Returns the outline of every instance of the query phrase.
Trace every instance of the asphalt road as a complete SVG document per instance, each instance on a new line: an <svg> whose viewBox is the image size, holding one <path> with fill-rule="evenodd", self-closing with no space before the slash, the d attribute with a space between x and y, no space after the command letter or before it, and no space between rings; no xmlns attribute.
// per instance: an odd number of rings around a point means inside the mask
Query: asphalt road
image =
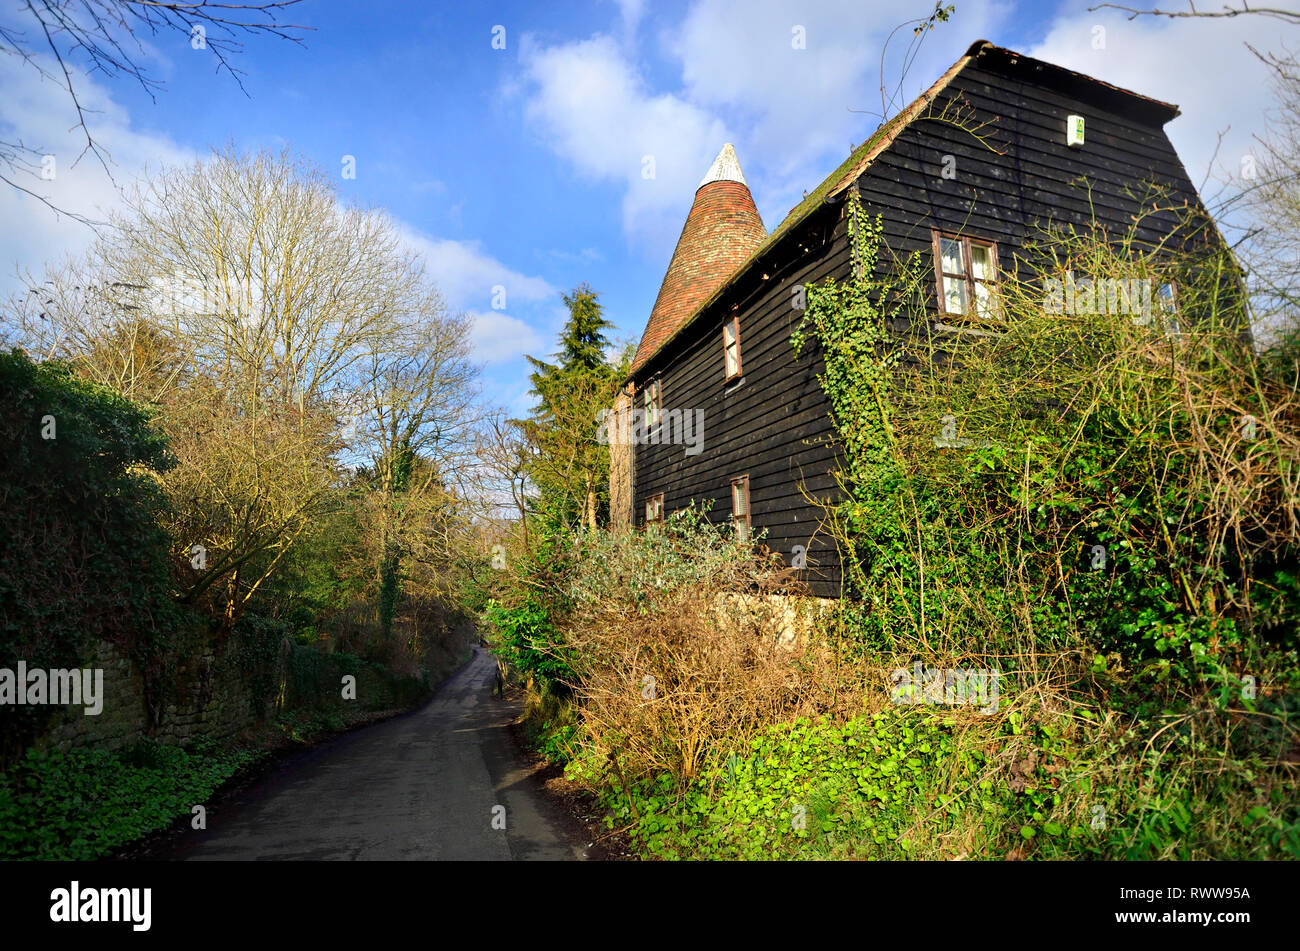
<svg viewBox="0 0 1300 951"><path fill-rule="evenodd" d="M491 696L496 661L477 646L472 660L441 685L433 699L418 711L351 732L306 752L267 774L230 803L208 811L208 830L188 833L181 858L193 860L566 860L584 858L583 845L569 840L561 817L535 786L508 730L519 709L514 703Z"/></svg>

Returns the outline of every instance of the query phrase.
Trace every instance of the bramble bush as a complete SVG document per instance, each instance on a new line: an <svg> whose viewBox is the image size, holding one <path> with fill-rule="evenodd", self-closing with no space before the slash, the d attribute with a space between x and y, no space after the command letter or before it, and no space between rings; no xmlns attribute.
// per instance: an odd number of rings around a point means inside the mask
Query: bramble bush
<svg viewBox="0 0 1300 951"><path fill-rule="evenodd" d="M882 233L850 196L855 253L851 279L808 288L807 311L792 340L797 352L819 347L840 449L842 501L825 518L842 552L850 594L812 636L778 646L774 617L757 609L785 583L778 565L691 512L644 531L557 541L544 574L531 574L526 622L538 645L562 645L581 720L546 714L570 776L603 798L610 828L623 829L647 855L664 858L1296 858L1300 838L1297 644L1300 438L1300 348L1295 340L1258 358L1242 329L1247 318L1232 262L1204 225L1189 219L1160 247L1143 246L1134 233L1116 238L1085 229L1045 232L1003 278L993 314L942 330L924 313L931 274L919 259L885 261ZM889 672L919 660L931 667L995 670L1002 700L988 711L891 705ZM1103 286L1175 288L1176 307L1135 311L1045 308L1048 283L1071 271Z"/></svg>
<svg viewBox="0 0 1300 951"><path fill-rule="evenodd" d="M942 329L923 317L926 279L919 257L887 262L880 228L850 199L855 260L849 281L809 288L805 318L792 339L797 351L816 343L826 363L823 379L844 453L843 503L827 514L855 596L833 636L864 663L976 664L1002 670L1004 702L997 718L957 720L971 741L1003 745L1009 721L1061 751L1051 803L1036 803L1021 828L1023 853L1117 857L1252 857L1294 854L1295 722L1296 593L1300 380L1293 347L1257 358L1246 331L1249 318L1233 261L1206 221L1187 216L1159 247L1141 243L1144 220L1119 237L1084 228L1046 231L1028 244L1000 283L992 314ZM1107 835L1060 840L1078 822L1060 809L1108 811ZM1024 787L1015 757L1000 757L993 787ZM1075 306L1051 306L1050 294L1081 275Z"/></svg>

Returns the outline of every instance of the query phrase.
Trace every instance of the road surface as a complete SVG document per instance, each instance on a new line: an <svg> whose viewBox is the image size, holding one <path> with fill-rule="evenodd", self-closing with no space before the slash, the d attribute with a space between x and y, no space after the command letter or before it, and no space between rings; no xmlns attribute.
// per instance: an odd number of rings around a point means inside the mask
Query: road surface
<svg viewBox="0 0 1300 951"><path fill-rule="evenodd" d="M193 860L564 860L584 858L583 844L571 841L557 809L531 780L508 729L519 710L517 704L491 696L496 661L485 650L475 646L473 659L440 686L432 701L419 710L351 732L289 759L229 802L208 810L206 831L189 831L178 857Z"/></svg>

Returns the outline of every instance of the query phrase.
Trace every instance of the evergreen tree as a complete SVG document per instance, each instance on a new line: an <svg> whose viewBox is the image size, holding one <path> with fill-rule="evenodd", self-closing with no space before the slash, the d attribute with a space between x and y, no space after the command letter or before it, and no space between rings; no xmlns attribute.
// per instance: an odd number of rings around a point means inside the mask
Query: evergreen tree
<svg viewBox="0 0 1300 951"><path fill-rule="evenodd" d="M599 411L610 406L627 369L626 355L614 364L605 356L611 344L603 332L613 325L605 318L598 294L584 283L562 297L571 314L561 332L553 364L528 355L534 370L529 379L538 402L530 418L519 423L534 452L529 474L540 495L534 509L548 524L549 530L563 530L575 524L595 529L607 511L609 450L597 440Z"/></svg>

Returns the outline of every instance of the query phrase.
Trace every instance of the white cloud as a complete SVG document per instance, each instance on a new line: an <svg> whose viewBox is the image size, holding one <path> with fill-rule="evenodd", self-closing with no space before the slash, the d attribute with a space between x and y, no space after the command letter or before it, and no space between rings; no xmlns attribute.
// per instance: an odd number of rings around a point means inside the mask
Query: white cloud
<svg viewBox="0 0 1300 951"><path fill-rule="evenodd" d="M526 275L509 267L485 251L478 241L460 241L431 237L404 223L397 223L405 243L424 258L427 274L438 287L452 312L463 312L470 318L473 359L487 366L508 363L530 352L536 354L545 346L539 327L549 329L562 309L559 291L543 278Z"/></svg>
<svg viewBox="0 0 1300 951"><path fill-rule="evenodd" d="M73 81L94 137L110 160L112 178L92 153L79 156L84 146L84 137L69 128L76 120L67 92L15 57L0 58L0 86L5 92L0 102L0 138L21 141L54 156L55 179L48 181L19 172L12 178L62 209L100 220L120 205L119 187L150 168L193 161L193 153L166 137L134 129L127 111L112 99L110 92L83 73L74 72ZM19 287L15 274L18 269L39 271L44 263L83 253L95 236L90 228L66 216L60 216L33 197L7 185L0 187L0 218L7 226L0 230L0 296L6 297Z"/></svg>
<svg viewBox="0 0 1300 951"><path fill-rule="evenodd" d="M431 237L399 221L398 227L408 245L423 256L429 275L438 286L452 311L467 311L501 305L500 309L510 308L521 302L531 304L558 297L558 291L544 279L525 275L510 268L483 250L479 241L459 241ZM493 299L497 288L504 288L504 301Z"/></svg>
<svg viewBox="0 0 1300 951"><path fill-rule="evenodd" d="M857 0L813 0L795 5L774 0L700 0L692 6L680 29L663 38L666 48L679 64L689 100L745 117L742 158L761 209L770 228L800 196L802 190L813 187L856 145L868 137L881 122L882 51L892 30L925 10L912 0L879 0L868 5ZM901 77L903 61L914 34L905 26L889 42L882 80L892 93L903 82L889 110L891 115L925 89L978 38L989 37L1006 15L1005 5L986 0L960 2L950 20L927 34L905 77Z"/></svg>
<svg viewBox="0 0 1300 951"><path fill-rule="evenodd" d="M526 114L546 136L551 147L584 175L599 181L618 183L625 187L621 211L626 234L659 245L667 231L675 239L694 191L728 134L725 124L710 112L669 93L653 94L612 37L599 35L586 40L546 48L525 37L523 59L529 87Z"/></svg>
<svg viewBox="0 0 1300 951"><path fill-rule="evenodd" d="M471 312L468 315L472 322L471 339L473 347L473 359L487 365L503 363L519 359L526 353L539 354L545 345L540 334L526 323L501 311Z"/></svg>
<svg viewBox="0 0 1300 951"><path fill-rule="evenodd" d="M630 40L635 34L645 12L645 0L615 0L620 12L620 19L625 40Z"/></svg>
<svg viewBox="0 0 1300 951"><path fill-rule="evenodd" d="M664 31L659 41L680 71L682 90L656 92L634 58L634 52L603 33L585 40L548 46L526 36L522 47L527 115L546 136L548 145L586 177L623 186L622 215L625 234L657 255L668 253L678 235L695 188L724 141L733 141L769 228L813 184L877 127L880 117L848 111L879 109L879 52L890 29L917 13L913 0L864 4L857 0L812 0L794 7L779 0L697 0L680 24ZM909 74L903 101L909 100L1006 14L995 0L967 0L953 18L930 35ZM912 35L904 29L891 46L886 75L897 82L898 62ZM654 156L654 180L642 177L643 157ZM624 19L641 16L639 3L625 4ZM807 48L794 49L795 27L801 29Z"/></svg>

